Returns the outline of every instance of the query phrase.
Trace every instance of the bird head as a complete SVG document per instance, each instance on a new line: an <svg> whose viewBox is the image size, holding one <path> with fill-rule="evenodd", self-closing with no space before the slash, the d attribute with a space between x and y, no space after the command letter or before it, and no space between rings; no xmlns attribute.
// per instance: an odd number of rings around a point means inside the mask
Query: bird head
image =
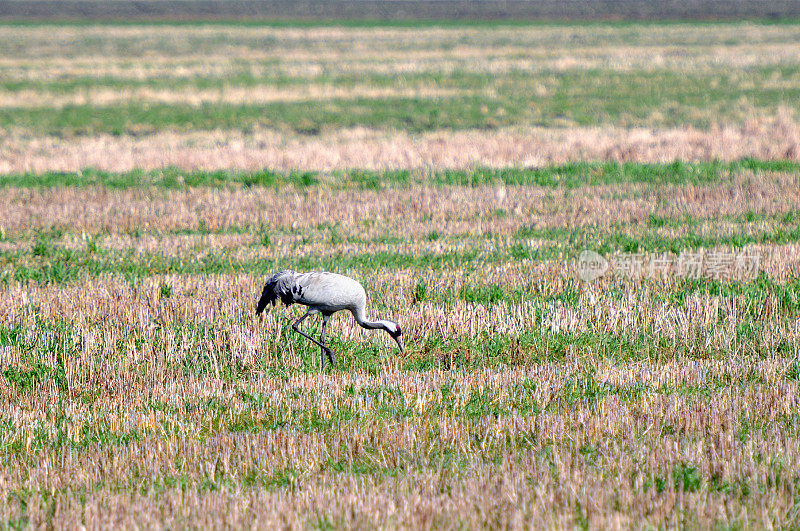
<svg viewBox="0 0 800 531"><path fill-rule="evenodd" d="M389 334L397 343L402 355L404 349L403 344L402 333L401 329L397 323L390 322L390 324L387 328L387 331Z"/></svg>

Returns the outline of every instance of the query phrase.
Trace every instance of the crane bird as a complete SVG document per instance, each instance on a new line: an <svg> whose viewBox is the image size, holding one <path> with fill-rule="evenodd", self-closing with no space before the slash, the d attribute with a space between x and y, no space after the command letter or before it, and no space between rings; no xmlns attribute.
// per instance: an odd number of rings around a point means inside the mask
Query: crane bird
<svg viewBox="0 0 800 531"><path fill-rule="evenodd" d="M256 309L256 315L260 316L268 304L276 305L279 298L286 306L296 303L302 304L308 307L307 312L292 325L293 330L321 347L323 369L327 358L335 367L336 363L333 351L325 345L325 330L328 320L332 314L341 310L349 310L359 325L366 329L384 329L396 342L402 354L403 350L402 331L395 321L383 319L371 321L366 316L366 293L362 285L354 279L338 274L323 272L298 273L291 270L284 270L277 273L266 282ZM301 330L299 325L309 317L319 313L322 317L322 326L320 342Z"/></svg>

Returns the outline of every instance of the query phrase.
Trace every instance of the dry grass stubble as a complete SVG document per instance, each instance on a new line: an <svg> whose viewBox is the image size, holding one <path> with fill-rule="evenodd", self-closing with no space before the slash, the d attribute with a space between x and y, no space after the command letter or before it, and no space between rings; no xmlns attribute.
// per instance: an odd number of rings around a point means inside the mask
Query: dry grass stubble
<svg viewBox="0 0 800 531"><path fill-rule="evenodd" d="M735 522L759 526L792 525L797 505L798 434L796 361L800 321L775 293L762 296L690 294L682 305L667 302L675 284L609 280L569 304L546 299L575 287L573 263L520 261L480 267L474 272L405 270L344 271L363 280L379 313L402 321L410 353L403 359L384 347L389 338L363 332L345 315L333 321L332 336L347 370L320 374L306 361L318 352L288 335L287 319L301 309L271 313L262 324L253 320L252 308L263 278L256 275L150 276L134 283L122 276L106 276L66 285L11 282L0 290L0 330L11 344L2 348L3 385L0 400L0 511L12 520L35 525L214 525L223 514L231 525L440 526L566 526L586 520L595 525L707 526ZM127 214L141 223L196 223L197 208L224 204L219 229L239 222L233 212L247 204L284 204L295 192L252 191L116 192L86 189L61 193L18 189L6 195L8 208L27 203L30 215L75 216L72 206L114 201L108 209L89 208L77 228L104 224L119 231ZM437 220L491 211L498 195L491 189L451 189L436 203L432 190L411 190L411 200ZM676 203L657 194L676 194L713 216L745 207L727 200L743 183L707 188L629 189L646 204ZM401 204L369 191L349 211L335 206L353 201L352 193L322 190L300 198L326 205L348 227L356 228L360 208L408 216ZM437 298L488 283L506 292L522 289L534 299L481 305L457 300L442 304ZM765 246L773 258L765 266L775 279L788 282L796 272L796 246ZM783 208L791 178L750 182L765 208ZM542 199L541 190L524 189L507 200L528 206ZM510 341L501 351L509 360L491 364L493 341ZM27 391L23 376L33 371L48 375ZM415 285L427 283L430 301L415 301ZM429 365L417 371L404 366L429 358ZM751 323L754 333L742 336L741 323ZM514 343L514 337L533 337L533 343ZM458 211L464 203L475 205L473 212ZM189 256L192 248L178 248L177 255Z"/></svg>
<svg viewBox="0 0 800 531"><path fill-rule="evenodd" d="M390 191L336 188L335 176L321 186L306 188L190 188L183 190L140 188L116 190L99 187L73 188L9 188L0 197L0 229L7 240L37 230L59 229L71 234L98 234L122 238L134 231L170 239L178 248L192 239L168 236L168 232L238 232L244 234L217 236L236 245L261 229L286 234L286 242L296 246L304 237L324 235L334 227L343 237L361 238L363 244L380 237L401 237L409 245L434 231L445 236L512 236L521 228L551 229L598 228L611 230L622 225L632 234L647 224L651 215L677 220L687 218L707 221L709 234L725 232L726 222L749 213L772 216L800 210L800 178L792 173L744 171L721 177L718 183L690 185L645 183L588 186L569 189L528 186L413 186ZM664 233L681 234L682 227L665 227ZM147 250L148 238L133 244ZM123 242L115 245L110 237L109 248L118 248ZM313 239L305 243L320 244Z"/></svg>
<svg viewBox="0 0 800 531"><path fill-rule="evenodd" d="M4 432L4 444L21 449L3 469L3 514L20 515L13 493L30 491L24 515L32 522L61 525L80 520L89 526L132 520L144 525L160 522L193 525L213 524L221 513L231 525L305 525L323 520L339 525L474 525L570 525L578 515L597 525L627 525L645 522L673 525L739 521L762 525L788 523L797 489L787 472L800 466L796 421L788 421L797 410L798 384L782 381L783 359L765 359L756 363L739 361L599 364L598 383L685 389L706 381L729 382L730 388L703 396L646 392L637 398L610 396L596 401L565 401L565 383L585 374L582 362L536 364L525 368L472 372L432 370L416 377L386 364L376 376L355 372L346 377L356 395L345 394L340 376L298 375L284 381L257 376L234 384L210 378L170 377L143 388L127 384L128 393L115 393L86 404L72 402L59 422L44 397L58 400L56 393L5 403L3 414L14 428ZM535 382L536 391L526 399L547 408L541 415L464 418L463 412L476 392L492 396L494 407L514 409L516 388L525 382ZM358 410L360 419L337 421L325 431L307 431L291 425L270 431L236 429L240 425L271 423L270 411L316 411L321 418L336 418L337 410ZM81 446L87 435L84 426L101 426L110 433L135 431L139 438L119 447ZM387 389L388 403L408 403L407 418L385 418L386 399L360 390ZM65 434L64 447L31 447L31 441L40 433ZM703 483L697 491L674 471L690 464ZM229 408L221 413L183 406L208 399L223 403ZM726 488L741 496L742 485L771 485L765 492L753 487L738 503L730 504ZM261 396L268 401L255 408L242 396ZM455 403L455 416L439 414L439 406ZM176 413L151 409L153 404L175 404ZM767 386L742 385L753 377L764 378ZM758 426L744 441L740 434L750 426ZM445 400L441 390L449 386L451 395Z"/></svg>
<svg viewBox="0 0 800 531"><path fill-rule="evenodd" d="M783 110L772 120L754 120L743 126L719 126L706 131L689 128L660 130L615 128L517 129L488 132L437 132L414 135L398 132L383 132L360 129L339 131L311 137L264 131L247 134L233 131L191 132L187 133L164 132L142 137L101 135L84 138L33 137L13 131L0 138L0 173L59 171L79 171L88 168L122 172L137 169L149 170L172 166L190 170L259 170L265 168L278 170L409 169L419 168L454 169L476 167L537 166L583 160L607 160L625 162L651 162L729 160L745 158L800 160L800 126Z"/></svg>

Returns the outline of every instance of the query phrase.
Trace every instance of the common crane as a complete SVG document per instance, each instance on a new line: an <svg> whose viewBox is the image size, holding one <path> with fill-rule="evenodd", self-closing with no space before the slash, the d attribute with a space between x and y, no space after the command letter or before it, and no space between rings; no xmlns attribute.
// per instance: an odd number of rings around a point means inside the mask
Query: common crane
<svg viewBox="0 0 800 531"><path fill-rule="evenodd" d="M284 270L277 273L266 282L256 309L256 315L260 316L268 304L276 305L279 298L286 306L296 303L308 306L307 312L292 325L293 330L320 346L322 350L322 363L324 368L327 357L333 365L337 365L333 351L325 345L325 330L328 320L333 313L342 310L349 310L359 325L366 329L383 329L395 340L402 354L403 351L402 333L398 324L390 320L380 319L372 322L366 318L366 292L358 281L342 275L325 272L298 273L291 270ZM299 325L307 318L318 313L322 314L322 326L320 342L301 330Z"/></svg>

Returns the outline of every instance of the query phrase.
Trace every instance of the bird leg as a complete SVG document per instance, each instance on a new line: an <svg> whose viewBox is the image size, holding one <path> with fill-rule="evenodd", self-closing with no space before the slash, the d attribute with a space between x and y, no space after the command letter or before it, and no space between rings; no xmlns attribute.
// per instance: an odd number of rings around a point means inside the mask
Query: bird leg
<svg viewBox="0 0 800 531"><path fill-rule="evenodd" d="M332 362L335 366L335 359L331 350L326 346L301 330L300 331L299 325L308 317L313 314L310 312L306 312L303 316L298 319L292 326L293 330L301 335L305 337L322 348L324 352ZM323 356L323 369L325 359Z"/></svg>
<svg viewBox="0 0 800 531"><path fill-rule="evenodd" d="M325 356L327 355L332 365L335 366L336 362L335 357L332 350L328 348L323 347L322 352L322 363L324 368L325 362ZM325 330L330 314L326 314L322 313L322 327L320 340L324 345L325 341Z"/></svg>

